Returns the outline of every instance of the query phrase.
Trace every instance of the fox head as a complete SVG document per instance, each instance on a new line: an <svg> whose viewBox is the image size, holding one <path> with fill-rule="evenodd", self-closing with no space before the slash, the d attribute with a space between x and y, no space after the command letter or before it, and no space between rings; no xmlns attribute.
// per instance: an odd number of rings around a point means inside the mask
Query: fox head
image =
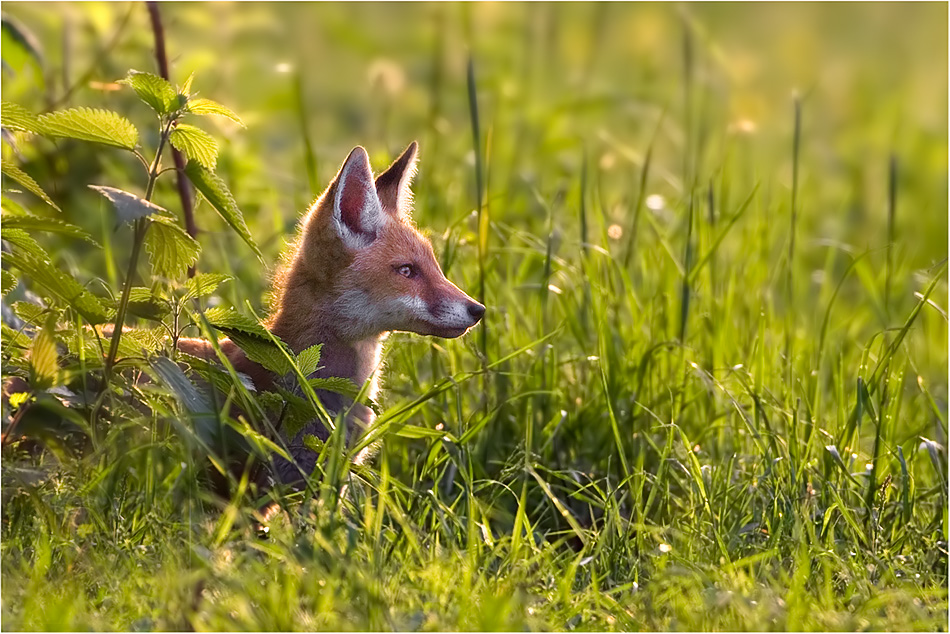
<svg viewBox="0 0 950 634"><path fill-rule="evenodd" d="M430 241L414 227L410 219L411 201L410 182L415 172L417 145L414 141L392 165L374 179L366 151L360 146L352 150L334 179L304 218L302 235L290 266L278 283L278 308L279 312L294 311L301 328L316 320L345 340L358 341L390 331L405 331L448 338L458 337L479 322L486 308L467 295L445 277L436 259Z"/></svg>

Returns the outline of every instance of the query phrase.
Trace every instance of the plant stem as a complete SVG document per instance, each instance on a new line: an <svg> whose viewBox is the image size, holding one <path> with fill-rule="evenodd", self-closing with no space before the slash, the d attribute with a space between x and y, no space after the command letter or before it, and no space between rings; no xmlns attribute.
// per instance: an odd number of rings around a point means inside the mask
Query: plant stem
<svg viewBox="0 0 950 634"><path fill-rule="evenodd" d="M172 156L176 172L176 184L181 202L186 231L193 238L197 237L198 229L194 217L193 201L187 180L183 175L185 167L185 162L181 152L172 147ZM155 44L155 54L160 74L165 80L170 81L170 77L165 44L164 30L157 2L149 1L145 3L149 13ZM192 278L195 274L195 266L188 266L188 276Z"/></svg>
<svg viewBox="0 0 950 634"><path fill-rule="evenodd" d="M144 239L150 223L147 218L139 218L134 221L133 245L122 294L118 308L108 355L106 359L104 371L106 385L110 379L117 354L128 306L130 294L139 257ZM149 170L149 178L144 199L150 202L158 175L162 153L172 128L173 120L169 120L165 123L154 160Z"/></svg>
<svg viewBox="0 0 950 634"><path fill-rule="evenodd" d="M788 389L792 389L794 331L795 326L793 305L794 293L794 273L793 269L795 250L795 239L798 205L799 165L801 129L801 98L796 94L794 98L794 121L792 171L792 185L791 192L789 237L787 258L785 312L786 310L786 325L784 350L786 363L786 382Z"/></svg>

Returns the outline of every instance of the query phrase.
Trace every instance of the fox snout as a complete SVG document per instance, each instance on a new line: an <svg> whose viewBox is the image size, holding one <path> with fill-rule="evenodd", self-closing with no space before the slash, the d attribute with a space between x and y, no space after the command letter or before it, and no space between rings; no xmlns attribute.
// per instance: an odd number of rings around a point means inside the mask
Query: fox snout
<svg viewBox="0 0 950 634"><path fill-rule="evenodd" d="M428 325L412 331L422 334L437 336L445 338L455 338L460 336L476 325L483 317L486 310L485 306L462 293L463 298L442 301L428 311L432 317Z"/></svg>
<svg viewBox="0 0 950 634"><path fill-rule="evenodd" d="M473 301L468 304L467 309L469 314L473 319L473 325L480 321L486 311L486 307L478 302Z"/></svg>

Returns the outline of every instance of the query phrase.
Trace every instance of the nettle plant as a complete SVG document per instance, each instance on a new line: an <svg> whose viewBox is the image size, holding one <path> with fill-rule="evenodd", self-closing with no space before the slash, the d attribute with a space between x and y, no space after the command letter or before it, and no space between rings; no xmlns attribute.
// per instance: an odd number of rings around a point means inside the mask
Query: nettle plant
<svg viewBox="0 0 950 634"><path fill-rule="evenodd" d="M226 476L227 449L220 451L223 441L236 439L243 449L261 456L283 451L266 437L280 425L297 426L319 415L332 427L315 394L314 387L354 392L354 387L328 383L315 386L307 377L319 364L319 345L295 355L254 318L226 308L201 309L201 302L229 279L228 275L194 272L201 245L181 226L175 215L151 201L158 180L178 170L162 165L172 146L188 158L183 172L201 195L260 259L261 254L231 193L215 172L219 145L211 135L185 120L208 115L222 116L243 125L239 117L225 106L192 93L192 76L180 88L153 74L132 71L123 80L157 115L159 135L151 160L142 151L138 129L119 113L99 109L75 108L36 116L19 105L3 102L0 118L7 143L29 142L34 136L76 139L131 152L144 166L144 196L102 185L88 185L111 202L117 221L131 227L132 247L122 288L113 290L101 279L81 282L55 264L55 260L31 234L50 231L99 246L87 232L52 215L31 213L7 193L29 191L58 212L62 210L34 179L13 162L3 158L4 191L2 199L2 294L4 298L24 280L35 301L4 302L2 333L4 382L13 376L22 380L4 405L4 444L23 437L38 438L55 451L100 445L117 419L135 420L148 414L174 423ZM255 361L288 379L273 393L254 394L218 349L219 365L176 352L176 343L187 327L196 327L201 336L215 344L217 330L227 335ZM135 285L143 246L149 257L148 285ZM149 327L125 327L131 316L153 324ZM232 402L244 413L237 421L229 415ZM195 376L214 390L200 389L190 377ZM91 288L106 288L106 295L92 293ZM181 419L193 421L191 427L177 425Z"/></svg>

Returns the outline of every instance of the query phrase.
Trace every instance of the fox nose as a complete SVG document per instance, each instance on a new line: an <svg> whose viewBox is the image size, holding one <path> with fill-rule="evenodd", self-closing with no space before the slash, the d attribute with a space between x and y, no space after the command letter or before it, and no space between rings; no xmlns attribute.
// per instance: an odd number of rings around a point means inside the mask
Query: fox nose
<svg viewBox="0 0 950 634"><path fill-rule="evenodd" d="M472 319L476 322L480 320L484 314L486 310L485 306L479 303L475 302L469 302L467 306L467 310Z"/></svg>

